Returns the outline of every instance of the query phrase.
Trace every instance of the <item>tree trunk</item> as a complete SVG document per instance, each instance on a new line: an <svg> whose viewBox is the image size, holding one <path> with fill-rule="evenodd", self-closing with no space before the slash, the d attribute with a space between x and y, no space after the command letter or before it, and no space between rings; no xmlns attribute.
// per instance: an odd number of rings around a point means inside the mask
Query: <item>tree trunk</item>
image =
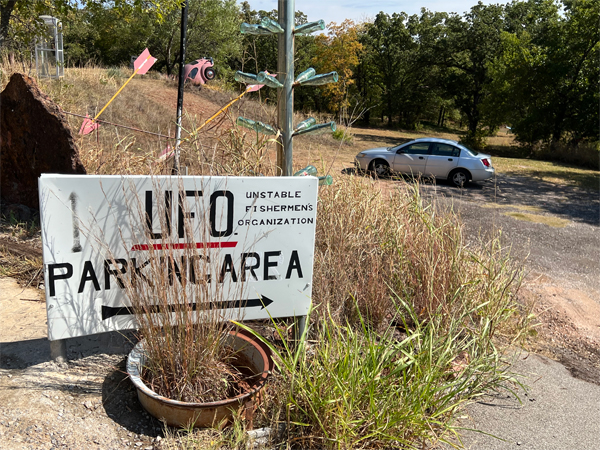
<svg viewBox="0 0 600 450"><path fill-rule="evenodd" d="M4 46L8 33L9 28L10 18L14 9L17 0L8 0L5 2L0 3L0 49Z"/></svg>

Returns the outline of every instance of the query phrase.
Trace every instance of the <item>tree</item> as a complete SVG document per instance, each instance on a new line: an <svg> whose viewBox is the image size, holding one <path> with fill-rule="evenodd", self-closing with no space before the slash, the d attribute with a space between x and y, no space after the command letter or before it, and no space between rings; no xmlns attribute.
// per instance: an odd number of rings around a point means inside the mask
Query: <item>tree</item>
<svg viewBox="0 0 600 450"><path fill-rule="evenodd" d="M346 20L339 25L333 22L328 25L328 33L318 35L315 39L316 48L313 63L318 74L334 71L338 73L339 79L338 83L330 83L317 88L327 100L327 106L330 111L339 114L341 120L346 117L347 109L351 104L349 96L350 91L354 84L353 74L359 62L359 54L363 47L359 40L359 35L362 27L350 20Z"/></svg>
<svg viewBox="0 0 600 450"><path fill-rule="evenodd" d="M422 120L436 114L440 102L437 84L437 69L431 57L433 47L444 29L445 13L432 13L423 8L420 16L416 15L409 17L405 13L389 15L382 12L377 15L373 23L366 25L366 31L360 39L365 47L357 73L357 82L362 96L370 98L371 104L376 103L382 105L378 110L382 117L387 116L390 126L396 116L400 125L413 129Z"/></svg>
<svg viewBox="0 0 600 450"><path fill-rule="evenodd" d="M229 60L237 57L241 51L241 42L242 38L239 31L240 19L240 13L235 0L189 0L188 9L188 24L186 56L190 59L195 59L206 56L213 57L220 67L220 72L227 70ZM157 69L164 68L168 74L173 73L175 67L179 60L181 11L175 10L166 15L162 22L154 25L152 33L148 40L148 46L159 60L157 64Z"/></svg>
<svg viewBox="0 0 600 450"><path fill-rule="evenodd" d="M451 99L467 120L467 132L466 141L477 147L483 145L482 126L494 126L483 113L482 104L490 93L489 84L491 80L490 65L502 52L502 33L504 29L504 8L500 5L485 5L480 2L462 17L452 13L445 22L445 33L435 44L434 51L440 71L440 84L447 97Z"/></svg>
<svg viewBox="0 0 600 450"><path fill-rule="evenodd" d="M179 60L180 40L181 10L177 8L161 12L160 21L157 14L144 14L133 5L122 5L118 8L108 4L93 3L82 9L75 10L65 18L65 51L70 63L83 64L92 59L106 65L117 65L129 62L131 56L139 54L144 48L148 47L152 55L159 59L153 68L172 74L177 66ZM188 0L188 23L186 56L191 60L206 56L214 57L219 74L228 73L230 60L239 57L241 50L241 37L239 32L240 16L239 10L234 0Z"/></svg>
<svg viewBox="0 0 600 450"><path fill-rule="evenodd" d="M519 141L530 144L540 141L555 143L567 137L574 141L586 138L597 139L599 134L598 123L598 106L600 99L598 91L599 75L598 68L600 49L597 21L600 2L596 0L565 0L563 4L550 0L531 0L525 3L515 3L509 6L508 18L511 26L503 36L503 53L493 68L493 94L486 105L488 110L495 111L499 118L510 124Z"/></svg>
<svg viewBox="0 0 600 450"><path fill-rule="evenodd" d="M65 8L64 2L53 2L49 0L36 0L32 1L16 0L0 0L0 49L7 49L21 53L32 48L36 38L47 31L44 22L39 17L42 15L50 15L62 12Z"/></svg>
<svg viewBox="0 0 600 450"><path fill-rule="evenodd" d="M107 5L106 0L0 0L0 49L4 48L14 35L21 31L20 37L33 41L42 29L43 24L39 19L39 15L46 14L57 16L62 16L75 9L85 9L95 7L103 7L107 6L111 9L132 9L140 13L149 14L159 21L171 10L179 8L184 0L118 0ZM27 24L37 23L37 26L22 27Z"/></svg>
<svg viewBox="0 0 600 450"><path fill-rule="evenodd" d="M407 17L405 13L389 15L380 11L373 23L367 27L367 32L363 39L368 49L367 58L369 65L378 68L375 77L381 88L381 95L384 103L383 114L388 117L388 124L392 124L392 117L402 109L397 95L403 91L403 85L410 68L405 67L415 61L414 55L417 45L413 40L405 24Z"/></svg>

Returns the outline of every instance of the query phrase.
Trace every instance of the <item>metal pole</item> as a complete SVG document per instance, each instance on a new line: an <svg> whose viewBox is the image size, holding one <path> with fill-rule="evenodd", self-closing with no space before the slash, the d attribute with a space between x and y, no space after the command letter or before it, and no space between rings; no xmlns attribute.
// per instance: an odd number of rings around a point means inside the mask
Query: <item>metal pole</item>
<svg viewBox="0 0 600 450"><path fill-rule="evenodd" d="M299 341L304 333L306 326L306 322L307 316L295 316L294 319L294 329L293 327L294 335L294 340Z"/></svg>
<svg viewBox="0 0 600 450"><path fill-rule="evenodd" d="M292 157L293 151L292 137L293 123L293 92L294 70L294 34L295 4L295 0L278 0L278 11L279 23L285 31L278 35L278 79L283 84L283 88L280 87L278 107L278 126L282 133L281 140L281 144L278 144L277 163L281 175L290 177L293 173Z"/></svg>
<svg viewBox="0 0 600 450"><path fill-rule="evenodd" d="M174 165L172 173L175 174L180 174L180 153L181 131L182 115L184 86L184 71L186 42L186 36L188 13L188 1L185 1L182 5L181 32L180 51L179 76L177 106L177 116L176 139L174 158Z"/></svg>
<svg viewBox="0 0 600 450"><path fill-rule="evenodd" d="M284 29L284 33L278 34L278 79L284 86L279 90L278 113L278 126L282 134L277 149L277 164L280 175L289 176L293 175L293 142L292 138L293 124L293 93L294 71L294 50L295 0L278 0L278 16L280 26ZM306 326L306 316L295 316L294 336L298 340L302 335Z"/></svg>
<svg viewBox="0 0 600 450"><path fill-rule="evenodd" d="M50 352L52 360L58 363L63 363L67 361L67 354L66 339L62 339L60 340L50 341Z"/></svg>

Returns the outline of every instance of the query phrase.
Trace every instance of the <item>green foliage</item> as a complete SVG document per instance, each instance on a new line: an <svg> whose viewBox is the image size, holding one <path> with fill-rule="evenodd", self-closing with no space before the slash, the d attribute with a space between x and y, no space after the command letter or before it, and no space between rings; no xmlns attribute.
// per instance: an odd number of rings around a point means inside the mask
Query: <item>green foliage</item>
<svg viewBox="0 0 600 450"><path fill-rule="evenodd" d="M490 64L499 54L501 50L501 36L504 25L502 5L484 5L480 2L462 17L455 14L449 16L446 22L446 34L434 44L438 59L436 62L441 69L439 81L442 87L445 97L453 99L454 103L466 119L469 139L474 140L480 140L478 133L480 127L487 124L486 118L481 107L483 101L489 94L489 84L491 80L489 69Z"/></svg>
<svg viewBox="0 0 600 450"><path fill-rule="evenodd" d="M86 8L72 11L65 19L65 53L69 64L84 65L89 59L105 65L129 64L131 56L138 55L144 48L148 47L152 55L159 58L153 69L163 70L170 74L175 71L179 60L181 11L176 2L168 7L166 3L159 7L152 9L153 14L142 13L132 4L125 3L118 7L102 4L91 4ZM241 51L241 37L239 31L239 10L234 0L188 0L188 25L186 55L187 62L206 56L213 56L219 76L228 75L230 60L238 58Z"/></svg>
<svg viewBox="0 0 600 450"><path fill-rule="evenodd" d="M430 320L422 321L413 309L397 297L391 315L402 324L402 334L393 325L378 333L368 325L367 317L359 314L357 324L341 324L325 311L322 321L316 324L314 344L308 344L306 332L294 346L283 333L279 332L284 348L278 347L255 333L272 351L283 381L280 394L284 408L276 419L287 422L289 439L302 442L307 448L342 449L365 448L424 448L427 443L448 442L459 433L451 418L459 409L492 389L511 389L511 383L519 383L508 370L490 339L496 324L507 318L506 313L494 318L485 312L485 305L463 309L454 317L446 318L440 309Z"/></svg>
<svg viewBox="0 0 600 450"><path fill-rule="evenodd" d="M487 134L484 130L478 129L473 133L468 130L465 135L460 138L460 142L470 148L477 150L483 150L486 146L486 140Z"/></svg>
<svg viewBox="0 0 600 450"><path fill-rule="evenodd" d="M66 9L66 2L59 1L55 2L47 0L24 1L26 0L9 1L3 0L0 4L0 48L19 53L24 56L23 54L32 55L33 48L37 36L40 36L48 32L44 23L39 17L42 15L51 15L62 12Z"/></svg>
<svg viewBox="0 0 600 450"><path fill-rule="evenodd" d="M557 142L565 138L575 142L587 138L597 139L599 134L598 107L600 96L598 89L599 77L598 64L600 60L600 37L597 31L598 12L600 5L599 0L565 0L562 5L554 1L532 1L509 5L510 30L503 34L503 54L494 62L492 92L486 108L511 126L517 140L530 145L539 141L548 142ZM561 5L564 12L560 13Z"/></svg>
<svg viewBox="0 0 600 450"><path fill-rule="evenodd" d="M350 133L349 134L347 129L339 127L332 134L333 138L339 141L346 143L352 142L353 138L353 137Z"/></svg>
<svg viewBox="0 0 600 450"><path fill-rule="evenodd" d="M362 64L363 72L362 86L363 92L367 93L371 84L379 87L380 114L388 118L388 124L392 125L393 117L397 116L400 125L411 129L421 119L431 102L435 102L436 94L435 90L430 88L434 71L427 69L421 57L422 46L418 44L417 37L425 26L414 16L410 18L404 13L389 15L380 11L373 23L367 26L367 30L362 37L365 48ZM441 20L443 16L432 17L424 11L423 21L430 19L435 22Z"/></svg>

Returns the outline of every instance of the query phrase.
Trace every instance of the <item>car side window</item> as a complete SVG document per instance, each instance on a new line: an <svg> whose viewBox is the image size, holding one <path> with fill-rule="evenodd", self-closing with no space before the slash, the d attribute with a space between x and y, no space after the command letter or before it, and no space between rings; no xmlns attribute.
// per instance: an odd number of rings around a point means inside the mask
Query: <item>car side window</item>
<svg viewBox="0 0 600 450"><path fill-rule="evenodd" d="M429 145L429 143L416 143L411 145L403 147L399 152L411 154L422 154L424 155L428 153Z"/></svg>
<svg viewBox="0 0 600 450"><path fill-rule="evenodd" d="M459 157L460 155L460 149L450 145L438 143L433 145L432 154L438 156Z"/></svg>

